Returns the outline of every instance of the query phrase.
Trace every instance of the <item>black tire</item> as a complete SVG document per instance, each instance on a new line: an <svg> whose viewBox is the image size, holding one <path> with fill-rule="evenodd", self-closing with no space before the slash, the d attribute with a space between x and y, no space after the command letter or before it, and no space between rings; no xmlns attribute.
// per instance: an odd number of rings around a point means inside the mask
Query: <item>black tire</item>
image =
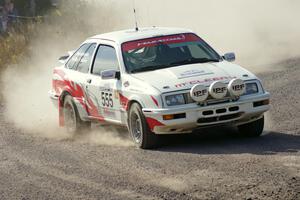
<svg viewBox="0 0 300 200"><path fill-rule="evenodd" d="M72 96L68 95L64 98L64 103L63 112L64 116L65 128L68 133L73 135L73 136L77 134L82 133L91 129L91 122L81 120L76 106L73 100Z"/></svg>
<svg viewBox="0 0 300 200"><path fill-rule="evenodd" d="M238 126L239 133L245 136L252 137L259 137L263 133L264 125L264 117L261 118L253 122L247 123L249 124L244 124L240 126Z"/></svg>
<svg viewBox="0 0 300 200"><path fill-rule="evenodd" d="M151 131L149 127L145 117L142 112L141 106L137 103L133 103L130 108L129 113L128 125L130 134L136 146L142 149L152 149L158 146L158 135L152 132Z"/></svg>

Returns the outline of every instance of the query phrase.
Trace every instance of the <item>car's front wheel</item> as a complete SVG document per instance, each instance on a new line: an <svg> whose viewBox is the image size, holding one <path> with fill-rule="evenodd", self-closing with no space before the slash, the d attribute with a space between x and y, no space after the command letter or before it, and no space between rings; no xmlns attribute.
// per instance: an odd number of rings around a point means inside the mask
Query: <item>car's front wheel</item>
<svg viewBox="0 0 300 200"><path fill-rule="evenodd" d="M252 122L238 126L238 131L239 129L240 134L251 137L258 137L263 133L264 125L264 117L263 117L259 119L253 122Z"/></svg>
<svg viewBox="0 0 300 200"><path fill-rule="evenodd" d="M145 117L142 112L141 106L137 103L133 103L129 111L129 117L128 121L129 129L130 134L135 144L140 148L144 149L148 149L155 148L157 145L158 141L158 137L155 133L151 132L151 131L148 125Z"/></svg>
<svg viewBox="0 0 300 200"><path fill-rule="evenodd" d="M87 122L83 121L80 119L78 111L73 100L72 96L68 95L64 98L64 105L63 109L64 119L65 128L68 133L74 135L83 131L86 130L90 129L91 125L91 122Z"/></svg>

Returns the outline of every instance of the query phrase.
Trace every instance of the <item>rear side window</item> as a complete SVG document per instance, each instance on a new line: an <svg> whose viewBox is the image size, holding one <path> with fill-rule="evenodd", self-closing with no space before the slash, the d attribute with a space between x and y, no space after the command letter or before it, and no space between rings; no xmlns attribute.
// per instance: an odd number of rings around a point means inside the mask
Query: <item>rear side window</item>
<svg viewBox="0 0 300 200"><path fill-rule="evenodd" d="M79 63L78 62L77 71L84 73L88 73L90 65L91 65L92 59L96 46L96 44L95 43L90 46L82 57Z"/></svg>
<svg viewBox="0 0 300 200"><path fill-rule="evenodd" d="M67 68L70 69L76 69L82 57L87 50L90 46L92 44L83 44L70 59L66 65Z"/></svg>
<svg viewBox="0 0 300 200"><path fill-rule="evenodd" d="M101 72L105 70L117 70L119 69L119 65L115 49L113 48L114 47L101 45L101 47L100 45L96 54L94 63L92 73L96 75L101 75Z"/></svg>

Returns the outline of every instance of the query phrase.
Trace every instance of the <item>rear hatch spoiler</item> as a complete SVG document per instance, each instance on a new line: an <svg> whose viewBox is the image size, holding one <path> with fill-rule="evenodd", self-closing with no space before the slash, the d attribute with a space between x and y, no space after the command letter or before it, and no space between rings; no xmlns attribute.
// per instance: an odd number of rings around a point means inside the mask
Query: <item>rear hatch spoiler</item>
<svg viewBox="0 0 300 200"><path fill-rule="evenodd" d="M65 64L69 58L73 55L74 51L69 51L67 55L62 56L58 59L60 63Z"/></svg>

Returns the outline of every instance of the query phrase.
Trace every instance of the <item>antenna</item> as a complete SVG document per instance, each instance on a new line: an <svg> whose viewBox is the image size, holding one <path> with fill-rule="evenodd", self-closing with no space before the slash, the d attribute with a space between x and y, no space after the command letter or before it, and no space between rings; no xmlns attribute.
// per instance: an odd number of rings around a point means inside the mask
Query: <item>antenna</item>
<svg viewBox="0 0 300 200"><path fill-rule="evenodd" d="M138 31L139 31L137 19L135 5L135 0L133 0L133 7L135 22L135 30Z"/></svg>

